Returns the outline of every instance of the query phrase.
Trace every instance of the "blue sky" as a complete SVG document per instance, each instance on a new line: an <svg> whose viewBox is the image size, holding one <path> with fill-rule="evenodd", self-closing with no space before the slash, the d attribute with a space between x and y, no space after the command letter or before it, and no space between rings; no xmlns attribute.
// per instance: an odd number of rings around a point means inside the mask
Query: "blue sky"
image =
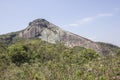
<svg viewBox="0 0 120 80"><path fill-rule="evenodd" d="M10 32L17 31L26 28L29 22L34 20L35 19L39 18L43 18L51 22L68 31L75 33L79 35L95 41L105 42L110 43L116 44L116 45L120 46L120 39L119 35L120 31L120 0L0 0L0 34L4 34Z"/></svg>

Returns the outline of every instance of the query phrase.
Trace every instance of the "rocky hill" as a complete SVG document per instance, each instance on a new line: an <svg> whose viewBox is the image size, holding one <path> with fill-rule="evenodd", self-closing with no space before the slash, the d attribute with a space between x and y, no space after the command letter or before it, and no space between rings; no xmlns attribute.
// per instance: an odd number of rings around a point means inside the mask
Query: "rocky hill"
<svg viewBox="0 0 120 80"><path fill-rule="evenodd" d="M28 27L25 29L21 31L16 32L7 34L5 35L0 36L0 40L1 42L5 41L9 43L12 42L17 39L24 39L39 38L42 40L46 41L50 43L56 44L57 43L62 43L69 47L79 46L92 49L99 53L105 54L106 52L106 54L109 53L113 53L115 52L111 49L105 48L108 46L104 46L99 43L97 43L95 42L80 36L64 30L57 26L51 23L44 19L37 19L29 23Z"/></svg>

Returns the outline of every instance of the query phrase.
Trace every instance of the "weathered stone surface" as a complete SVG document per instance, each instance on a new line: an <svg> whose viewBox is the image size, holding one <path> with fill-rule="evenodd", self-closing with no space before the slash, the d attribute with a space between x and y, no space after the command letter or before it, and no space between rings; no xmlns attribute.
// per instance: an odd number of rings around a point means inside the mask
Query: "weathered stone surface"
<svg viewBox="0 0 120 80"><path fill-rule="evenodd" d="M70 47L79 46L87 48L89 48L93 49L98 52L102 52L101 51L98 45L94 42L90 40L84 38L75 34L71 33L67 31L62 30L62 29L55 25L51 23L44 19L38 19L34 20L35 21L29 23L29 25L26 29L19 33L19 37L24 38L39 38L50 43L54 43L61 42L65 44L65 45Z"/></svg>
<svg viewBox="0 0 120 80"><path fill-rule="evenodd" d="M92 49L98 52L99 53L104 54L102 55L112 54L112 55L116 54L115 50L118 49L120 49L119 47L111 44L99 42L95 42L80 36L67 31L62 30L62 29L55 25L51 23L44 19L37 19L29 23L28 27L25 29L20 31L8 33L9 34L0 35L0 43L4 43L8 45L20 40L21 39L38 38L39 38L50 43L64 43L65 45L70 47L79 46Z"/></svg>

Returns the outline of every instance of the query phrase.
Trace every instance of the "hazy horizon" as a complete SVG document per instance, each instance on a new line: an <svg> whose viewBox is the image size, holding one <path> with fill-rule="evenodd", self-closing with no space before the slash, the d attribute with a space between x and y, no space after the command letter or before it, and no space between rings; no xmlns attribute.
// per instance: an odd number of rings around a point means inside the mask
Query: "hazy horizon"
<svg viewBox="0 0 120 80"><path fill-rule="evenodd" d="M72 1L68 0L50 0L52 1L44 0L32 0L28 1L22 0L19 1L15 0L11 1L7 0L1 0L0 3L0 12L1 10L0 19L0 23L1 21L0 28L0 34L3 34L11 32L18 31L22 29L25 29L28 25L28 23L38 18L43 18L60 27L65 30L69 31L84 37L90 39L94 41L105 42L114 44L118 46L120 46L120 39L119 35L120 29L120 4L120 0L99 0L101 1L95 0L76 0Z"/></svg>

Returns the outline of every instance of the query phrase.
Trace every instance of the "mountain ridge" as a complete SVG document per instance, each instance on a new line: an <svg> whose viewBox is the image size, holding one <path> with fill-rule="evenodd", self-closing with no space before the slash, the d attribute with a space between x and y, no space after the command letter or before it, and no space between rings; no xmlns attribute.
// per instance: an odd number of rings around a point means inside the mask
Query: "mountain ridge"
<svg viewBox="0 0 120 80"><path fill-rule="evenodd" d="M5 41L9 43L15 40L16 39L24 39L22 38L26 39L35 38L39 38L44 41L46 41L50 43L56 44L57 43L62 43L69 47L81 46L82 47L89 48L94 50L98 53L106 54L103 52L111 53L115 53L113 51L106 48L104 52L104 48L105 47L107 46L104 46L103 46L98 43L95 42L91 40L78 35L64 30L50 22L44 19L40 18L38 19L36 19L29 23L29 25L27 26L28 27L20 31L16 32L10 33L8 37L7 35L6 37L3 35L2 34L3 37L0 36L0 42L3 41Z"/></svg>

